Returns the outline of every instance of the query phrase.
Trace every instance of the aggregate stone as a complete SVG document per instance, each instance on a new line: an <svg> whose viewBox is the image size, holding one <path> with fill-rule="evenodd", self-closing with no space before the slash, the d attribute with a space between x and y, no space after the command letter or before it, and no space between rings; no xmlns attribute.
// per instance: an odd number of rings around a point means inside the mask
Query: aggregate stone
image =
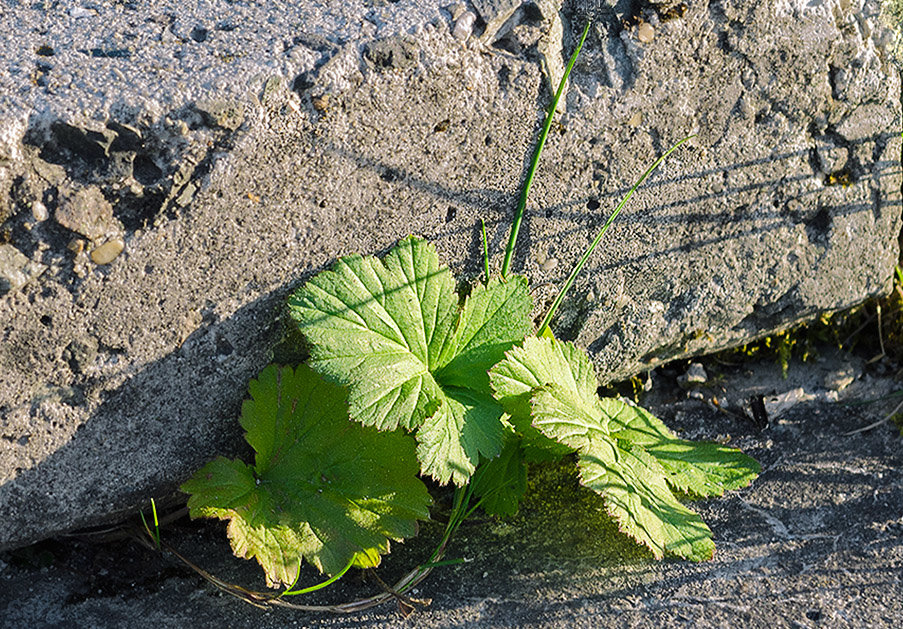
<svg viewBox="0 0 903 629"><path fill-rule="evenodd" d="M114 238L93 249L90 254L91 259L95 264L102 265L110 264L124 249L124 241L120 238Z"/></svg>
<svg viewBox="0 0 903 629"><path fill-rule="evenodd" d="M364 3L189 3L163 0L155 3L95 2L52 12L37 4L3 4L0 60L0 229L9 246L47 270L0 297L0 410L5 438L0 440L0 549L131 512L151 496L167 494L211 456L243 452L236 415L250 379L270 361L284 331L284 299L299 283L343 254L382 252L410 232L428 237L458 275L469 280L481 274L479 219L485 219L496 270L520 187L554 82L575 43L586 7L582 4L482 2L468 7L508 15L497 31L456 39L454 13L424 0ZM727 0L690 3L676 18L627 2L603 2L572 76L533 186L513 268L532 279L537 317L623 195L653 160L677 140L695 133L636 193L590 261L552 327L589 350L602 380L613 381L667 361L731 347L829 311L847 308L890 288L900 232L900 78L889 51L894 39L877 16L877 0L816 3ZM95 242L69 249L72 231L53 220L32 221L35 200L55 218L69 190L99 190L126 252L103 266L89 261ZM74 370L61 356L70 343L85 335L97 339L97 357ZM653 41L638 40L639 20L656 25Z"/></svg>
<svg viewBox="0 0 903 629"><path fill-rule="evenodd" d="M0 245L0 296L22 288L31 280L39 276L45 269L44 265L37 264L30 260L13 246L8 244Z"/></svg>
<svg viewBox="0 0 903 629"><path fill-rule="evenodd" d="M112 206L104 197L100 190L92 187L73 190L62 190L54 216L55 220L61 225L92 240L99 239L117 228L114 222Z"/></svg>
<svg viewBox="0 0 903 629"><path fill-rule="evenodd" d="M705 384L708 380L708 376L703 365L699 363L694 362L689 364L686 371L683 375L678 377L678 384L683 388L689 389L697 385Z"/></svg>

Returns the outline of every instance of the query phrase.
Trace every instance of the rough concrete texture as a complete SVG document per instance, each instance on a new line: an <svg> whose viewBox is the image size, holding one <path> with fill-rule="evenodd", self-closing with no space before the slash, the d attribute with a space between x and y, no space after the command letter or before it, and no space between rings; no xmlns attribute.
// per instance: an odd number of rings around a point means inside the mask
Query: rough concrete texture
<svg viewBox="0 0 903 629"><path fill-rule="evenodd" d="M479 218L486 218L496 266L549 91L540 68L556 76L573 45L582 6L599 4L594 26L570 82L563 114L549 138L524 225L515 268L532 278L539 309L625 191L659 153L688 133L696 133L635 196L566 302L557 331L590 349L603 380L622 377L671 358L730 346L825 311L849 306L889 287L900 230L900 79L886 52L892 41L873 0L811 2L691 1L682 5L617 4L483 1L440 8L425 0L356 3L106 2L45 6L3 2L0 81L0 291L0 513L0 548L14 546L122 513L172 489L213 454L241 448L235 416L248 382L270 359L282 333L282 299L300 281L342 254L381 251L412 231L430 238L456 271L472 278L479 272Z"/></svg>
<svg viewBox="0 0 903 629"><path fill-rule="evenodd" d="M414 597L432 602L405 619L392 603L349 617L274 609L266 612L224 595L174 559L127 541L99 544L68 537L0 555L0 627L86 626L101 629L173 626L284 627L607 627L894 628L903 614L903 458L900 433L890 422L855 436L844 434L886 416L899 401L899 397L857 405L899 389L899 379L878 375L880 365L851 356L825 354L823 362L792 365L786 381L774 363L728 367L713 361L705 363L708 381L687 392L678 387L679 368L654 371L651 396L643 401L688 438L728 440L755 456L763 465L763 474L749 488L694 505L713 530L718 547L714 560L697 564L679 561L656 563L617 533L614 526L601 516L598 498L577 488L573 474L549 467L533 469L530 493L515 519L496 521L477 515L453 539L446 557L468 562L436 569L420 586ZM265 589L258 566L232 557L221 523L201 526L182 520L163 529L163 539L216 576L254 589ZM448 499L446 494L432 524L387 557L377 573L390 583L427 556L439 537ZM308 604L341 603L380 592L377 582L352 572L331 588L294 601ZM760 431L739 410L739 402L760 393L772 409L769 425ZM847 373L846 386L840 391L824 386ZM715 396L732 414L715 410L709 403ZM317 574L304 570L304 584L316 583ZM783 398L783 412L772 406Z"/></svg>

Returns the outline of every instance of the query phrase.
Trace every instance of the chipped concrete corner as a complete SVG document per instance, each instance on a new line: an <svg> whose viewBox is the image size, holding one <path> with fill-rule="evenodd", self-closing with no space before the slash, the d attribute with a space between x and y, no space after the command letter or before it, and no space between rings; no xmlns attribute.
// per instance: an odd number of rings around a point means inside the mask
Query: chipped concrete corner
<svg viewBox="0 0 903 629"><path fill-rule="evenodd" d="M424 0L365 4L190 7L168 0L145 9L133 4L95 4L52 16L37 8L4 9L14 27L1 33L0 57L11 71L0 77L0 508L0 549L116 517L170 491L212 455L241 453L236 414L250 378L269 361L282 334L284 296L314 271L351 251L380 252L412 231L431 239L457 272L473 278L479 273L479 219L486 219L494 252L502 248L519 187L548 98L589 9L595 20L546 148L524 224L516 266L534 282L539 310L628 187L663 150L687 134L697 134L640 189L569 298L556 326L559 334L588 347L604 380L623 377L671 359L717 350L861 301L890 287L901 223L900 80L891 52L896 44L875 0L810 2L729 0L653 3L484 0L437 6Z"/></svg>

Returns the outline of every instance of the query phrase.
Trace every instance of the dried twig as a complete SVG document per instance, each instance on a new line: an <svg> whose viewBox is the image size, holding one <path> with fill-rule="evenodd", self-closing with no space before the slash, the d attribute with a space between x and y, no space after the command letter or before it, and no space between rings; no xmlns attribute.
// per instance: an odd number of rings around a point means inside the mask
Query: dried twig
<svg viewBox="0 0 903 629"><path fill-rule="evenodd" d="M879 426L888 421L898 413L903 407L903 402L900 402L887 416L873 423L857 429L852 430L843 434L843 436L848 436L870 430Z"/></svg>

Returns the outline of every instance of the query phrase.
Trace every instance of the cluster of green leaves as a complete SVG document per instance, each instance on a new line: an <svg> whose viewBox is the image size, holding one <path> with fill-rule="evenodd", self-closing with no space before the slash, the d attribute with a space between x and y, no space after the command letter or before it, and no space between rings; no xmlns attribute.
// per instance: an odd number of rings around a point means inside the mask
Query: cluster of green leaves
<svg viewBox="0 0 903 629"><path fill-rule="evenodd" d="M590 27L588 23L548 111L513 221L500 277L490 278L484 228L485 283L478 283L462 298L450 272L429 243L409 236L382 258L354 255L339 259L333 268L316 275L289 298L289 312L309 345L309 363L295 369L270 365L252 383L240 420L256 456L254 465L221 457L207 464L183 485L191 516L229 520L228 533L236 555L258 559L270 586L295 584L303 558L329 575L340 575L351 566L374 567L393 541L414 535L418 519L427 519L430 497L418 475L460 487L444 538L429 562L433 565L455 527L467 516L469 496L476 495L484 511L501 516L515 513L527 486L527 463L575 456L582 484L602 496L608 512L624 532L661 559L667 553L696 561L712 557L712 531L679 498L714 496L749 483L759 473L758 463L738 451L717 444L682 441L653 415L620 399L600 398L593 368L584 351L555 339L548 327L560 303L604 234L640 184L686 137L658 158L627 193L574 268L534 334L531 318L532 305L526 278L507 275L532 180L561 93Z"/></svg>
<svg viewBox="0 0 903 629"><path fill-rule="evenodd" d="M220 458L209 463L184 485L192 516L229 519L228 532L237 555L259 560L271 585L294 583L303 557L325 573L336 574L346 565L375 566L391 540L413 535L417 519L428 517L429 496L417 473L461 486L470 482L485 511L499 515L514 513L526 486L527 463L575 454L582 484L603 496L607 511L624 531L660 558L668 553L696 561L711 557L714 547L708 527L677 496L714 496L749 483L759 470L756 462L738 451L717 444L682 441L650 413L619 399L599 399L596 377L587 355L573 344L531 335L531 302L525 278L514 276L476 284L463 300L456 292L454 279L429 243L409 236L382 258L349 256L307 282L288 299L290 314L309 343L309 367L269 367L250 385L251 397L242 408L241 422L256 453L254 465Z"/></svg>
<svg viewBox="0 0 903 629"><path fill-rule="evenodd" d="M316 276L289 298L290 313L310 343L310 365L325 378L349 388L349 414L354 421L383 430L405 429L416 434L422 471L442 483L452 480L459 486L467 483L481 456L490 460L500 453L503 434L502 409L490 394L488 370L502 359L505 352L531 332L531 301L524 277L475 285L462 304L454 289L455 281L447 267L441 266L434 248L424 241L410 237L400 242L382 261L374 257L349 256L338 261L334 268Z"/></svg>
<svg viewBox="0 0 903 629"><path fill-rule="evenodd" d="M695 512L678 500L678 495L695 497L720 496L726 491L749 484L760 470L756 461L736 450L714 443L696 443L679 439L656 416L621 399L598 397L598 386L591 363L585 353L574 345L551 338L530 337L490 371L493 390L526 442L548 452L563 445L576 453L581 483L603 497L607 511L624 532L649 549L657 559L668 553L695 561L711 558L714 548L711 532Z"/></svg>

